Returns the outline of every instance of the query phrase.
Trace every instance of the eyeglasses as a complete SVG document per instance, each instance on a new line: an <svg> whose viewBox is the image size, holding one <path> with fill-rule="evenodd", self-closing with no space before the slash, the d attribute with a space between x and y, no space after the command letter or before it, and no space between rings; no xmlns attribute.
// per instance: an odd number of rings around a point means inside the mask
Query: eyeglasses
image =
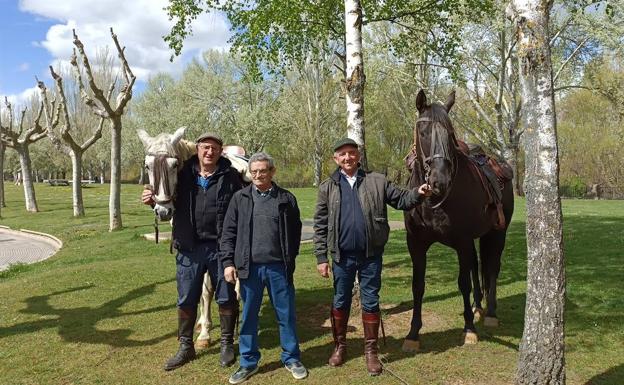
<svg viewBox="0 0 624 385"><path fill-rule="evenodd" d="M253 175L266 175L272 170L270 169L257 169L255 170L250 170L250 174Z"/></svg>

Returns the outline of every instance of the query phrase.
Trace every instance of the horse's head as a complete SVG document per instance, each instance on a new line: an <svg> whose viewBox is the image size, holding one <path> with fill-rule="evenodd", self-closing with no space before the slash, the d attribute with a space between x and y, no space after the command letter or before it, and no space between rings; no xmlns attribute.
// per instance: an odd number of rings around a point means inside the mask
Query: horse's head
<svg viewBox="0 0 624 385"><path fill-rule="evenodd" d="M415 144L421 172L426 182L431 185L433 194L441 199L440 204L449 193L456 169L457 162L455 150L456 144L453 127L449 118L448 113L455 102L455 91L450 93L444 105L436 103L428 104L424 91L420 90L416 99L416 105L419 115L415 127Z"/></svg>
<svg viewBox="0 0 624 385"><path fill-rule="evenodd" d="M154 137L150 137L145 130L137 130L138 135L144 145L146 155L145 158L145 164L153 194L153 199L155 203L154 210L159 219L164 221L170 220L173 215L174 209L173 201L175 197L178 173L185 159L181 156L178 145L185 133L186 127L181 127L173 134L162 133Z"/></svg>

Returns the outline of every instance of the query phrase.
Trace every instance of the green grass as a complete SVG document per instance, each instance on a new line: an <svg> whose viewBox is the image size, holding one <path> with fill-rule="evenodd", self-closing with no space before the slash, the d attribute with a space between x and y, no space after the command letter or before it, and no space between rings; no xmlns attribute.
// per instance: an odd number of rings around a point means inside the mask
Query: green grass
<svg viewBox="0 0 624 385"><path fill-rule="evenodd" d="M123 231L108 233L107 186L92 186L84 190L87 216L78 220L71 216L71 189L37 185L40 213L25 213L21 191L11 184L7 186L7 208L3 208L0 224L50 233L62 239L65 247L50 259L36 264L16 266L0 274L0 384L224 384L234 368L218 367L218 345L213 345L189 365L167 374L161 369L163 362L178 348L175 339L175 264L166 244L157 245L142 239L139 235L152 231L152 215L139 201L140 186L123 185ZM330 369L325 364L332 347L330 330L326 321L332 292L331 282L317 276L311 245L303 245L296 272L298 318L303 362L312 370L306 384L400 384L390 371L412 384L512 384L516 365L518 344L522 333L526 268L524 202L518 199L499 281L499 329L478 327L481 341L475 346L461 347L462 307L456 284L457 257L444 247L434 246L429 252L421 353L414 355L402 353L400 347L409 323L411 300L411 263L406 250L404 230L393 232L384 257L382 298L388 345L381 348L389 371L379 378L368 377L364 366L361 329L349 334L349 360L343 368ZM622 296L624 233L624 202L566 200L564 204L567 282L566 337L568 384L624 384L624 300ZM295 383L279 362L278 330L271 307L267 302L262 309L260 341L262 352L261 371L247 383L254 384ZM304 219L313 217L316 189L295 189ZM391 219L402 219L402 213L391 210Z"/></svg>

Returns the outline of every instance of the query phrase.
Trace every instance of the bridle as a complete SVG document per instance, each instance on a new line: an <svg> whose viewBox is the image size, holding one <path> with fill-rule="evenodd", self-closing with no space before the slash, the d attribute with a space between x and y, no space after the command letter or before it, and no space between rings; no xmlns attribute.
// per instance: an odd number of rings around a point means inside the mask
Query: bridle
<svg viewBox="0 0 624 385"><path fill-rule="evenodd" d="M425 183L429 184L431 169L431 163L436 159L441 159L448 160L451 165L451 181L442 200L430 207L437 208L442 205L449 196L457 170L457 159L454 151L457 146L457 142L453 134L446 129L441 122L432 119L428 117L422 117L417 119L414 131L414 142L412 146L412 152L415 152L416 158L424 171L424 179ZM422 142L419 138L419 130L418 123L431 123L431 136L430 141L429 156L426 156L422 146ZM453 148L450 146L453 141Z"/></svg>
<svg viewBox="0 0 624 385"><path fill-rule="evenodd" d="M161 205L172 202L175 198L175 189L172 193L169 181L168 162L169 159L174 159L178 160L178 169L181 164L179 157L169 155L168 153L158 153L156 154L147 154L154 157L154 164L152 172L153 178L154 179L151 187L154 197L160 194L160 187L162 183L162 192L166 198L165 200L160 200L154 202ZM154 209L154 222L155 242L159 244L159 217ZM174 172L178 172L177 168Z"/></svg>
<svg viewBox="0 0 624 385"><path fill-rule="evenodd" d="M177 159L180 165L180 161L177 157L162 153L153 155L154 163L153 176L154 178L152 187L154 195L159 195L160 191L161 181L162 178L162 192L167 199L157 201L158 204L165 204L175 200L175 191L171 192L169 180L168 166L167 160L172 159Z"/></svg>

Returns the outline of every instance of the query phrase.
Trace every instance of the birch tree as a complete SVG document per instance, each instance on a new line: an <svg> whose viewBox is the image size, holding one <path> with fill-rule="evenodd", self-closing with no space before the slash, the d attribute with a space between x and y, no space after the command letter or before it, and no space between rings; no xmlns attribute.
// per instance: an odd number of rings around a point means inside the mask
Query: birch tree
<svg viewBox="0 0 624 385"><path fill-rule="evenodd" d="M18 118L14 117L13 107L5 96L5 101L6 113L8 117L6 122L0 121L1 130L0 140L8 147L12 148L18 153L22 178L24 193L26 210L30 212L38 212L34 186L32 178L32 171L30 154L29 149L30 145L46 137L47 133L40 122L44 108L42 101L37 102L33 97L30 104L32 108L38 108L29 116L27 116L27 107L23 108Z"/></svg>
<svg viewBox="0 0 624 385"><path fill-rule="evenodd" d="M122 222L120 201L121 197L121 141L122 119L126 107L132 96L132 89L136 79L130 68L125 56L124 50L119 43L117 36L111 27L111 36L117 50L121 66L120 70L124 83L114 103L110 102L104 92L96 82L92 68L82 43L73 29L74 44L80 56L86 74L88 86L92 93L93 97L86 92L81 92L83 102L92 109L96 115L109 121L111 134L110 179L109 210L109 230L114 231L122 228ZM84 89L84 84L80 84L81 89ZM72 63L75 67L77 64Z"/></svg>
<svg viewBox="0 0 624 385"><path fill-rule="evenodd" d="M514 26L518 47L518 58L520 63L523 106L525 122L524 146L526 157L525 178L527 246L527 285L524 330L519 350L519 358L516 380L517 384L565 384L564 332L565 278L562 227L561 203L558 192L559 182L558 145L557 141L552 63L550 53L549 18L553 0L512 0L507 10Z"/></svg>

